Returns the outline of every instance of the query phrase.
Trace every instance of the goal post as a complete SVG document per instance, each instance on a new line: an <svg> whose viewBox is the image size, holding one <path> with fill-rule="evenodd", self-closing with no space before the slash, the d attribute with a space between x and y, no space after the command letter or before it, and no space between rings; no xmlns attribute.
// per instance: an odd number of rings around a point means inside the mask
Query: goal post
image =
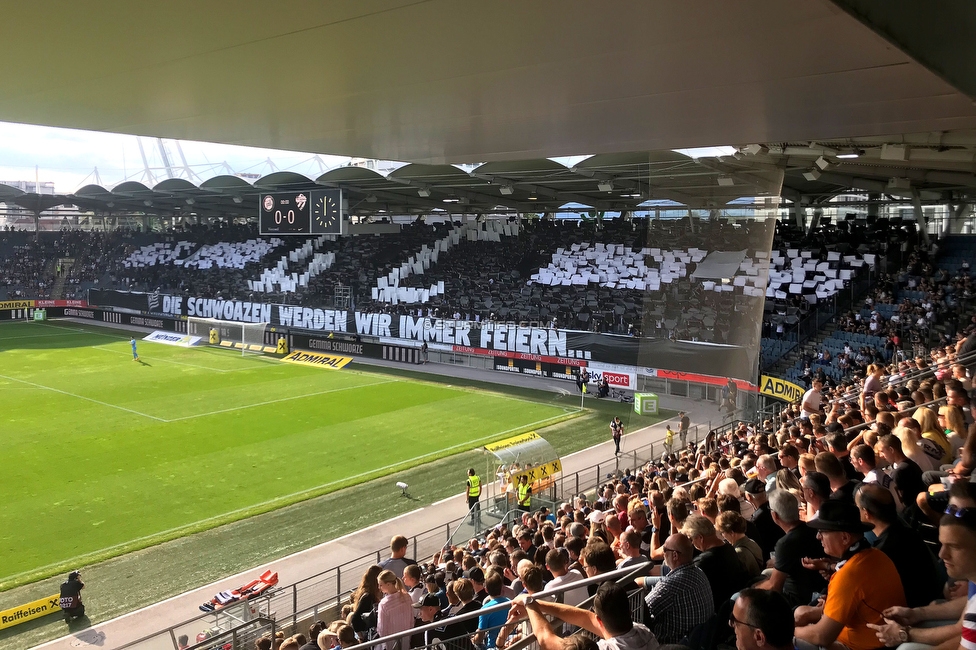
<svg viewBox="0 0 976 650"><path fill-rule="evenodd" d="M275 351L274 346L268 346L265 341L265 333L269 324L265 322L257 323L244 323L231 321L190 317L187 321L187 334L191 337L200 337L202 344L214 346L241 350L242 356L248 354L261 354Z"/></svg>

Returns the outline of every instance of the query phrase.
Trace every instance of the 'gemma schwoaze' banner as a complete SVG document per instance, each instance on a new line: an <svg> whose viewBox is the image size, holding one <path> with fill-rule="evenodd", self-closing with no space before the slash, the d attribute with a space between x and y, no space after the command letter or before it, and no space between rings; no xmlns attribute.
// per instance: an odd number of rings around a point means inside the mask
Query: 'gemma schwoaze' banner
<svg viewBox="0 0 976 650"><path fill-rule="evenodd" d="M419 344L426 341L431 347L449 346L452 350L477 354L513 353L530 357L574 359L632 366L668 369L749 380L755 367L756 351L740 346L643 338L504 323L461 321L372 312L325 309L245 301L91 289L88 304L157 316L211 318L241 322L265 322L276 327L312 332L335 332Z"/></svg>

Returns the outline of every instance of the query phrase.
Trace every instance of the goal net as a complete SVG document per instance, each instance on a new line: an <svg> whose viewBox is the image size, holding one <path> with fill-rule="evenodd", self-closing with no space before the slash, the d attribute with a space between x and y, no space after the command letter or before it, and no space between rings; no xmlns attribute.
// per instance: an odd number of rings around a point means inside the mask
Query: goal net
<svg viewBox="0 0 976 650"><path fill-rule="evenodd" d="M202 344L242 350L242 354L260 354L268 352L273 353L275 348L266 344L265 335L268 323L243 323L230 321L189 317L187 321L187 335L200 337Z"/></svg>

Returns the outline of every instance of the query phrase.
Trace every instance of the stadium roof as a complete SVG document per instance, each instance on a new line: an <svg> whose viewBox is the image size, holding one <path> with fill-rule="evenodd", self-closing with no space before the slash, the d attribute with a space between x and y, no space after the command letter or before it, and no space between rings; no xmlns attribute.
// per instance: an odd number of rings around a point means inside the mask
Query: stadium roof
<svg viewBox="0 0 976 650"><path fill-rule="evenodd" d="M226 0L158 2L40 0L36 2L4 2L4 65L0 71L0 120L433 164L496 161L732 144L823 141L841 138L976 129L976 2L945 0L937 6L915 0L623 0L610 4L582 0L463 2L448 0L277 1Z"/></svg>
<svg viewBox="0 0 976 650"><path fill-rule="evenodd" d="M549 159L491 162L476 166L408 164L385 175L357 166L335 168L314 179L292 172L276 172L250 183L236 176L217 176L197 185L176 177L149 187L131 180L109 189L90 184L69 195L38 195L0 184L0 201L38 212L63 204L102 214L198 215L204 217L230 217L256 215L261 192L334 187L342 188L351 215L415 214L445 212L457 214L577 211L633 211L663 204L679 204L694 208L723 208L742 198L782 196L790 200L819 204L852 188L877 195L879 199L910 199L917 190L920 200L954 203L976 199L976 131L947 134L923 134L898 138L866 138L835 141L772 144L743 147L730 156L694 158L672 151L594 155L569 167Z"/></svg>

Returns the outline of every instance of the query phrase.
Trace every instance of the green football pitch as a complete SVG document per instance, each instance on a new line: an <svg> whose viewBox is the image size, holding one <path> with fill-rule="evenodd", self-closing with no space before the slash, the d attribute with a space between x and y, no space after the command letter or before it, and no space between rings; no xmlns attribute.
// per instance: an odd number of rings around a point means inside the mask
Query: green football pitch
<svg viewBox="0 0 976 650"><path fill-rule="evenodd" d="M133 361L127 333L67 323L7 323L0 326L0 489L4 503L0 511L0 584L20 584L64 570L237 520L571 417L571 408L471 388L462 388L347 367L343 371L302 366L216 348L181 348L137 340L141 362Z"/></svg>

